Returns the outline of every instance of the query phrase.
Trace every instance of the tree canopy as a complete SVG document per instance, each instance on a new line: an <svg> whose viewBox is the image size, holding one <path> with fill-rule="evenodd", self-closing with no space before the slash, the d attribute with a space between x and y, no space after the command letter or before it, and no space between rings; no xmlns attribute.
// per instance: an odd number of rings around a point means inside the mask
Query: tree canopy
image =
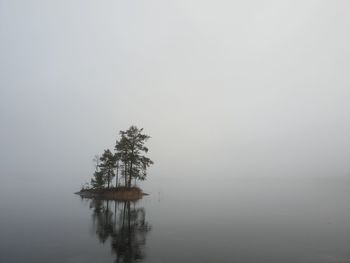
<svg viewBox="0 0 350 263"><path fill-rule="evenodd" d="M113 177L117 176L115 186L119 186L119 179L118 181L119 170L121 176L124 180L124 186L130 188L132 185L132 180L133 178L136 185L136 180L145 180L147 175L147 169L154 163L150 158L146 156L148 149L145 145L146 141L151 137L143 133L143 128L140 129L135 126L131 126L128 130L119 132L119 137L116 141L114 149L114 153L108 149L105 150L101 157L95 156L94 160L95 164L95 170L93 178L91 180L91 186L94 188L104 188L106 183L108 188L110 188Z"/></svg>

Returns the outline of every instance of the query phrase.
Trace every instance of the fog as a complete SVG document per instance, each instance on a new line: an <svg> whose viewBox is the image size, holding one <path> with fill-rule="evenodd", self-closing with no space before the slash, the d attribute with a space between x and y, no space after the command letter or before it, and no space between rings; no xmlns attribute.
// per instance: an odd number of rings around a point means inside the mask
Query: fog
<svg viewBox="0 0 350 263"><path fill-rule="evenodd" d="M89 178L93 171L92 157L107 148L113 148L119 131L126 129L133 124L143 128L153 138L149 141L150 157L156 162L149 173L152 178L187 180L207 184L200 179L205 175L219 178L280 176L286 178L346 176L350 175L350 118L349 90L350 22L348 1L222 1L185 0L175 1L150 0L146 1L65 1L10 1L0 0L0 174L3 187L18 185L28 181L37 186L63 184L76 189Z"/></svg>

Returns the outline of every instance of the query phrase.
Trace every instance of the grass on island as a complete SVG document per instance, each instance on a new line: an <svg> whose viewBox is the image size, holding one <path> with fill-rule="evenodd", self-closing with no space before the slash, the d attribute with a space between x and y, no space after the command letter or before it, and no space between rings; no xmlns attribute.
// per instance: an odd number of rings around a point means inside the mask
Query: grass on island
<svg viewBox="0 0 350 263"><path fill-rule="evenodd" d="M83 189L79 192L76 194L78 194L85 197L96 197L105 199L118 200L128 200L128 201L141 199L143 195L145 195L142 190L138 187L126 187L122 186L122 187L100 188L95 188Z"/></svg>

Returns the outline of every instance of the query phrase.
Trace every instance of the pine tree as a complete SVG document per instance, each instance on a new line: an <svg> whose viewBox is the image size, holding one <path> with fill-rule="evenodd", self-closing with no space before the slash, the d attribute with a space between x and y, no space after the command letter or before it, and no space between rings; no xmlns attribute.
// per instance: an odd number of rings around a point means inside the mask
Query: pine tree
<svg viewBox="0 0 350 263"><path fill-rule="evenodd" d="M99 164L100 172L101 172L104 179L107 184L108 189L112 180L115 175L116 161L116 156L108 149L104 151L104 152L100 159L101 163Z"/></svg>
<svg viewBox="0 0 350 263"><path fill-rule="evenodd" d="M144 145L146 141L151 137L143 133L143 128L139 129L135 126L131 126L127 131L120 131L120 140L116 142L115 150L116 148L118 158L123 162L124 166L125 185L130 188L132 179L145 180L147 173L147 169L153 162L152 160L144 155L148 152L148 148Z"/></svg>
<svg viewBox="0 0 350 263"><path fill-rule="evenodd" d="M105 179L102 172L100 171L96 171L94 172L94 176L91 180L91 186L94 188L103 188L105 184Z"/></svg>

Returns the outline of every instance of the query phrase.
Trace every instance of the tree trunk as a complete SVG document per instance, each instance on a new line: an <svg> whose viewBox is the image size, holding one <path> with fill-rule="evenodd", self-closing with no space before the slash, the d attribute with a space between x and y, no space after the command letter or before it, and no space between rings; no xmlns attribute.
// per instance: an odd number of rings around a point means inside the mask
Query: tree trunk
<svg viewBox="0 0 350 263"><path fill-rule="evenodd" d="M116 179L116 189L118 186L118 178L119 166L119 162L117 166Z"/></svg>
<svg viewBox="0 0 350 263"><path fill-rule="evenodd" d="M124 166L124 175L125 187L127 187L127 164L125 161Z"/></svg>
<svg viewBox="0 0 350 263"><path fill-rule="evenodd" d="M131 188L131 184L133 172L132 173L133 162L134 154L135 142L133 142L132 145L132 151L130 163L130 170L129 174L128 187Z"/></svg>
<svg viewBox="0 0 350 263"><path fill-rule="evenodd" d="M131 161L130 163L130 168L128 182L128 187L130 188L131 187L132 173L132 165L133 165Z"/></svg>

